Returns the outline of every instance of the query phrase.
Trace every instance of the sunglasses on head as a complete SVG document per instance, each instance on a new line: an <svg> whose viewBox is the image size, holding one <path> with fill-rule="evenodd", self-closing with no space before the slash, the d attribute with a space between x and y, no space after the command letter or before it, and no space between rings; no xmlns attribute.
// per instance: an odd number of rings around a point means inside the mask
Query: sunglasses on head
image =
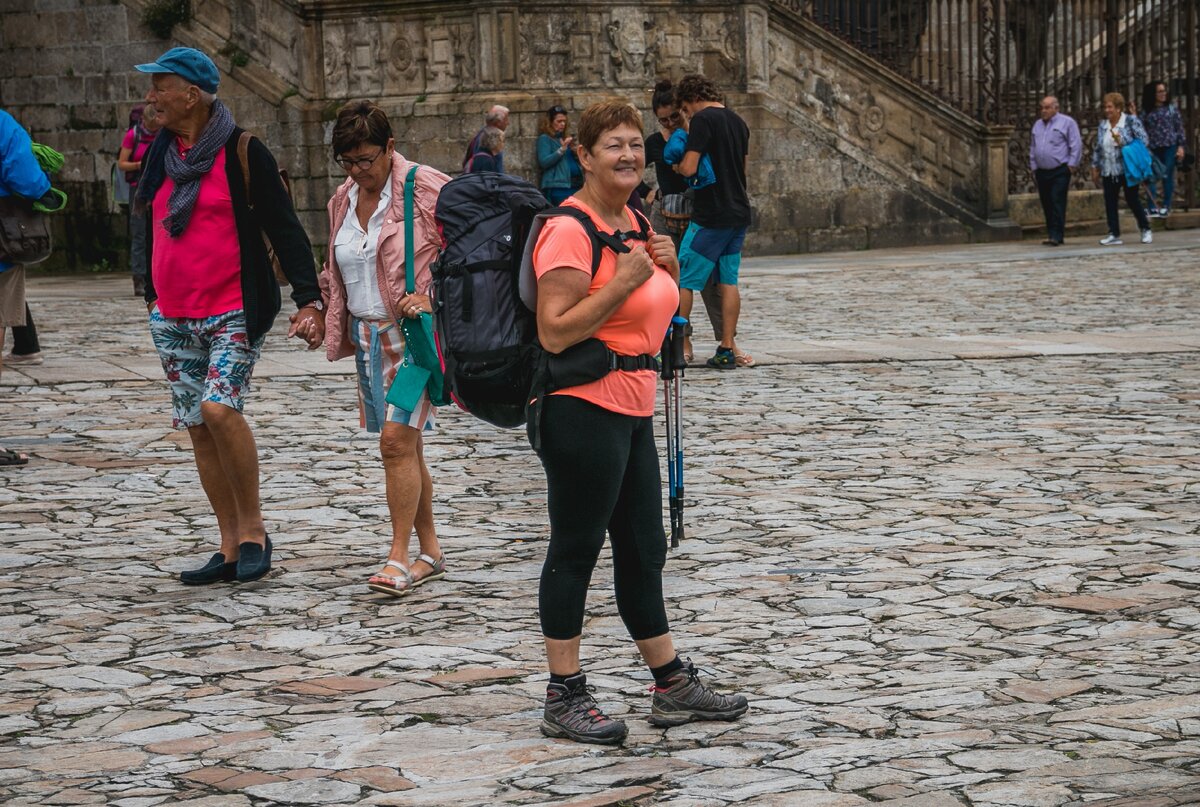
<svg viewBox="0 0 1200 807"><path fill-rule="evenodd" d="M566 114L566 109L561 106L555 106L551 107L549 111L550 115Z"/></svg>

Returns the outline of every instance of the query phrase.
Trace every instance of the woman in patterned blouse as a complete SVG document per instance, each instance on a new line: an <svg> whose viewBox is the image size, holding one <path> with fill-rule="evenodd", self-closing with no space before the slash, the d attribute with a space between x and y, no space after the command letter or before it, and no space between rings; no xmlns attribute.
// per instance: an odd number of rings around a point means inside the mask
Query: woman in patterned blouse
<svg viewBox="0 0 1200 807"><path fill-rule="evenodd" d="M1161 200L1157 211L1151 211L1150 215L1164 218L1168 215L1173 196L1176 162L1183 160L1186 140L1184 124L1179 110L1171 101L1167 86L1163 81L1152 81L1144 86L1142 100L1142 119L1148 134L1150 150L1164 165L1166 170L1161 197L1154 197L1155 183L1153 179L1148 182L1153 197Z"/></svg>

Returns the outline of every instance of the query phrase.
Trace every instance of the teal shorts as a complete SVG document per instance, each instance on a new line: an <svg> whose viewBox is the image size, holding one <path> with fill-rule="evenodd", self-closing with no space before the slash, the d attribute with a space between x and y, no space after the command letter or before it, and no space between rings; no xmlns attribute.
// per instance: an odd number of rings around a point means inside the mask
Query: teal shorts
<svg viewBox="0 0 1200 807"><path fill-rule="evenodd" d="M703 227L692 221L684 236L679 249L681 288L698 291L704 288L710 276L717 274L717 283L736 286L740 269L741 253L747 228L715 228Z"/></svg>

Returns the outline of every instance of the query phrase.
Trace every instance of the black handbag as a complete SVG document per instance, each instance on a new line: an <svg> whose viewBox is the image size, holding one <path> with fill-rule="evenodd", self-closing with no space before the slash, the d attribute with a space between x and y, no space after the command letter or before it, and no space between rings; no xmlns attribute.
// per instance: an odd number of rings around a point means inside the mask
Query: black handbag
<svg viewBox="0 0 1200 807"><path fill-rule="evenodd" d="M51 240L48 216L33 209L33 201L19 196L0 196L0 260L13 263L27 265L40 262L48 258L51 253Z"/></svg>

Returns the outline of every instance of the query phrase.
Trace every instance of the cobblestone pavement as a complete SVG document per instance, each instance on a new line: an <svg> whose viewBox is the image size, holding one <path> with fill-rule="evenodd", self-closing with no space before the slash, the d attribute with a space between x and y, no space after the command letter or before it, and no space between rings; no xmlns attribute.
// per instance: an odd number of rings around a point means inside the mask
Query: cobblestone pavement
<svg viewBox="0 0 1200 807"><path fill-rule="evenodd" d="M686 382L688 538L668 559L666 590L677 643L722 685L746 692L753 708L740 722L654 730L646 721L649 677L617 620L607 559L595 575L584 645L585 667L601 701L630 722L626 746L607 750L542 738L536 729L544 680L534 598L546 532L541 469L518 431L498 432L448 409L427 445L450 576L399 601L378 597L362 585L384 557L388 531L376 445L357 431L350 371L271 337L249 411L261 445L264 504L277 548L277 571L259 584L183 589L174 574L212 552L214 532L182 434L169 431L168 396L126 278L36 279L31 294L48 361L0 381L0 443L35 455L29 467L0 475L0 794L5 804L491 804L852 805L1175 805L1200 803L1199 503L1200 485L1200 248L1187 232L1163 234L1150 249L1043 248L1022 244L747 260L742 344L761 360L754 370L691 372Z"/></svg>

